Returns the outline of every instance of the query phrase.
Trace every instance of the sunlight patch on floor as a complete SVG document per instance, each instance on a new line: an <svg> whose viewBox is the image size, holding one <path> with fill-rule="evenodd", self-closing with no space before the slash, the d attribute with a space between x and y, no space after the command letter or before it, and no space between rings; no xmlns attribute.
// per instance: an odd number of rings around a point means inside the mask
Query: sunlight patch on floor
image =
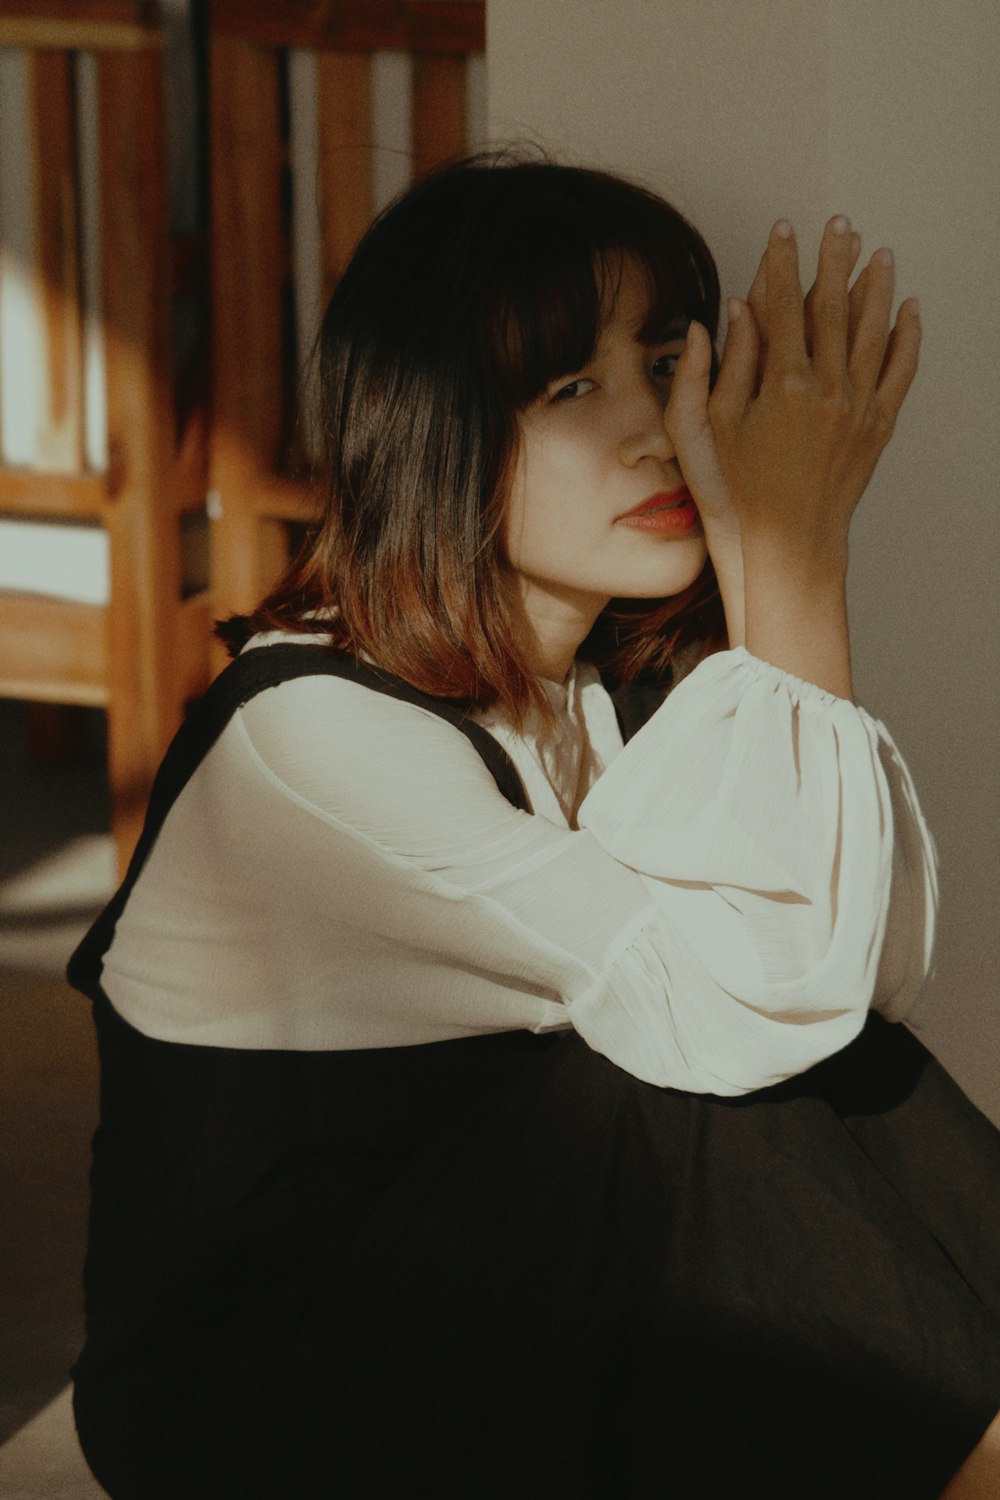
<svg viewBox="0 0 1000 1500"><path fill-rule="evenodd" d="M112 896L117 884L115 849L109 834L88 834L75 838L0 883L0 963L5 967L50 974L61 973L68 957L106 901Z"/></svg>
<svg viewBox="0 0 1000 1500"><path fill-rule="evenodd" d="M89 1473L77 1441L71 1407L71 1387L67 1388L0 1448L0 1493L8 1500L99 1500L107 1494Z"/></svg>

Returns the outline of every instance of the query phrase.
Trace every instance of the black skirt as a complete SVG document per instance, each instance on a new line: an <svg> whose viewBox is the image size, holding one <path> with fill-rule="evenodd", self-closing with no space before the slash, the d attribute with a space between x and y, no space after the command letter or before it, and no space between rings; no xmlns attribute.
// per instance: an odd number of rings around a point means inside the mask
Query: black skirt
<svg viewBox="0 0 1000 1500"><path fill-rule="evenodd" d="M907 1029L872 1016L856 1042L794 1081L735 1100L688 1094L636 1081L568 1032L541 1037L519 1032L411 1047L328 1053L250 1052L161 1042L141 1035L115 1013L100 988L100 959L114 930L115 904L75 957L71 977L93 997L102 1059L102 1116L95 1144L87 1282L88 1340L75 1371L77 1424L86 1457L114 1500L364 1500L431 1494L439 1500L712 1500L747 1490L781 1500L934 1500L1000 1408L1000 1136ZM185 773L177 757L154 802L146 851ZM188 762L208 747L195 723Z"/></svg>

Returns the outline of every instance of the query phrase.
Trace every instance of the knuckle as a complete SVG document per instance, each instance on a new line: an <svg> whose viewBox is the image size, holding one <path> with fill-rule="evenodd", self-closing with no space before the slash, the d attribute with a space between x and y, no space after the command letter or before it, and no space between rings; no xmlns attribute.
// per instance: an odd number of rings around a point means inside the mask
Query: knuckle
<svg viewBox="0 0 1000 1500"><path fill-rule="evenodd" d="M827 417L839 421L850 418L853 414L853 404L850 390L843 379L832 374L826 378L820 389L820 398L823 409Z"/></svg>
<svg viewBox="0 0 1000 1500"><path fill-rule="evenodd" d="M891 435L893 424L893 417L872 398L858 404L855 411L855 428L860 439L881 443Z"/></svg>
<svg viewBox="0 0 1000 1500"><path fill-rule="evenodd" d="M844 298L829 294L822 294L817 296L813 306L814 316L823 323L835 327L842 327L846 321L847 315L847 306Z"/></svg>
<svg viewBox="0 0 1000 1500"><path fill-rule="evenodd" d="M800 311L804 305L797 287L787 283L774 288L772 295L773 302L777 309L784 313Z"/></svg>
<svg viewBox="0 0 1000 1500"><path fill-rule="evenodd" d="M779 395L784 399L790 401L800 401L810 393L811 382L802 370L795 368L781 371L777 376L776 387Z"/></svg>
<svg viewBox="0 0 1000 1500"><path fill-rule="evenodd" d="M876 407L872 419L872 434L884 445L891 437L895 428L895 414L880 407Z"/></svg>

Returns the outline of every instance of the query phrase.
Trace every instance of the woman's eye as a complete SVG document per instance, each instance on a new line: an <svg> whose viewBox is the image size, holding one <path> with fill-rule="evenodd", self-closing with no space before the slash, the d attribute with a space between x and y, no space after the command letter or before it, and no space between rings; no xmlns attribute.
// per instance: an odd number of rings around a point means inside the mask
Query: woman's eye
<svg viewBox="0 0 1000 1500"><path fill-rule="evenodd" d="M579 377L554 391L550 399L554 401L572 400L579 396L586 394L588 389L593 388L595 384L593 380L583 377Z"/></svg>
<svg viewBox="0 0 1000 1500"><path fill-rule="evenodd" d="M675 373L680 356L679 354L670 353L659 356L653 363L652 372L655 378L672 378Z"/></svg>

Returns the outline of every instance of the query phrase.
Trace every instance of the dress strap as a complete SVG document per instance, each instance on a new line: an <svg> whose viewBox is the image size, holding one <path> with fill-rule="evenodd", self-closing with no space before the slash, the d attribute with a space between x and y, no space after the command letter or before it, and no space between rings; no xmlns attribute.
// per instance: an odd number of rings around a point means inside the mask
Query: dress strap
<svg viewBox="0 0 1000 1500"><path fill-rule="evenodd" d="M341 677L433 712L453 725L469 739L491 773L501 794L518 809L531 810L524 787L512 761L496 739L469 717L470 708L421 692L395 675L322 645L278 644L247 649L223 671L194 706L170 744L153 783L143 829L121 885L71 957L66 974L71 984L95 1000L99 995L103 959L113 940L116 924L173 803L235 713L261 691L304 676L329 675Z"/></svg>

